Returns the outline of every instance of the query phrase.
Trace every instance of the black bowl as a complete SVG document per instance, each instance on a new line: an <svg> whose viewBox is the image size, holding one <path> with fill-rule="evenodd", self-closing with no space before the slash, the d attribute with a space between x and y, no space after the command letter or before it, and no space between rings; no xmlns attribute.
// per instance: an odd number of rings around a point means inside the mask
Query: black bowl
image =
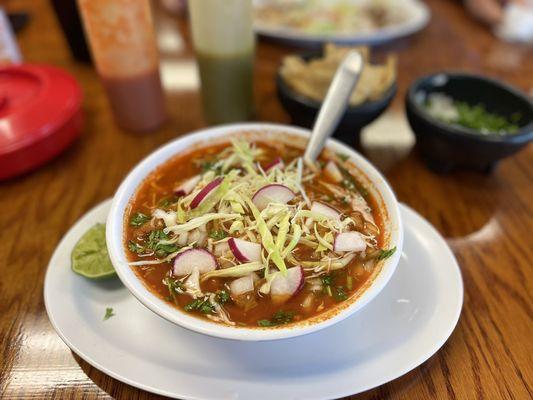
<svg viewBox="0 0 533 400"><path fill-rule="evenodd" d="M500 159L514 154L533 139L533 103L525 94L514 88L493 79L475 75L443 72L418 79L410 87L405 100L408 119L417 139L417 145L429 167L438 172L447 172L457 168L472 169L490 173ZM425 95L436 92L451 96L454 100L467 102L469 104L483 104L488 111L509 118L517 112L522 116L518 122L519 131L513 134L495 135L483 135L471 129L444 123L430 116L424 108L421 99Z"/></svg>
<svg viewBox="0 0 533 400"><path fill-rule="evenodd" d="M349 106L341 119L337 128L333 133L333 137L353 147L359 145L361 129L381 115L389 105L398 90L395 82L379 100L365 102L357 106ZM278 71L276 79L277 93L281 103L291 118L292 124L308 128L312 128L322 103L309 98L298 93L291 88L289 86ZM319 57L319 53L301 56L306 60Z"/></svg>

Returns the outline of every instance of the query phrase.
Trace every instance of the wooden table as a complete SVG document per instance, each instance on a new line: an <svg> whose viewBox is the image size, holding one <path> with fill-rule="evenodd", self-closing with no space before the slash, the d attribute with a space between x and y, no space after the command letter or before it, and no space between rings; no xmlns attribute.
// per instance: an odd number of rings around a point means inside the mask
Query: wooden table
<svg viewBox="0 0 533 400"><path fill-rule="evenodd" d="M427 0L434 16L428 28L416 36L386 48L399 53L399 92L392 108L376 126L366 132L363 141L364 151L384 172L401 200L415 209L430 221L449 242L460 264L465 285L464 307L458 326L444 347L427 362L399 379L354 398L375 399L473 399L530 399L533 394L532 291L533 235L533 150L531 146L517 155L502 162L490 176L467 172L441 176L429 172L412 149L413 140L403 117L403 97L410 82L417 76L438 70L459 68L495 76L533 94L533 55L531 49L499 42L487 31L464 14L459 2L444 0ZM112 195L125 174L144 156L163 143L182 134L203 126L186 23L166 17L158 17L159 37L167 49L161 55L171 119L164 128L152 134L140 135L123 132L115 127L104 93L92 68L72 61L48 3L44 0L8 1L8 10L28 10L31 14L31 23L18 37L23 55L28 62L50 63L67 69L79 80L85 95L84 106L87 118L82 136L68 151L41 169L0 185L0 399L86 398L143 399L157 397L119 382L96 370L70 352L51 328L43 304L43 281L47 263L57 243L73 223L90 208ZM289 122L276 97L273 77L281 57L294 49L259 41L256 68L256 97L257 119L264 121ZM182 31L184 43L177 42L177 27ZM171 49L182 45L180 52Z"/></svg>

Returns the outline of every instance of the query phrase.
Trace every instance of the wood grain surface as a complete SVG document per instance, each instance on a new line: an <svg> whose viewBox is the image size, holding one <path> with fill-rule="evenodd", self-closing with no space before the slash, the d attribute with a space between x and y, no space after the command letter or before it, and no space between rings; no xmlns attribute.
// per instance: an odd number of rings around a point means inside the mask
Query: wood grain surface
<svg viewBox="0 0 533 400"><path fill-rule="evenodd" d="M487 29L468 18L458 1L427 0L434 15L427 29L412 37L382 48L380 52L392 51L399 55L399 92L392 107L378 123L363 134L363 151L386 175L400 199L428 219L449 242L460 264L465 285L464 307L458 326L442 349L421 366L391 383L354 397L358 399L529 399L533 397L532 287L533 283L533 150L531 146L517 155L502 162L490 176L463 171L443 176L429 172L413 148L413 136L406 126L403 111L403 97L410 82L420 75L444 69L460 69L494 76L533 94L533 53L531 48L498 42ZM57 243L75 221L94 205L111 196L126 173L144 156L160 145L180 135L203 126L193 57L191 53L187 22L157 12L157 23L167 101L170 118L165 127L154 133L139 135L121 131L114 124L104 93L93 68L72 61L48 1L41 0L4 1L9 11L28 11L31 16L30 24L17 35L26 62L47 63L65 68L77 78L83 89L86 120L81 138L61 156L38 170L0 184L0 399L137 399L160 398L115 380L93 368L69 351L52 329L45 312L43 301L43 282L46 266ZM276 97L273 78L282 56L295 50L288 47L262 40L258 44L255 72L255 102L258 121L289 122Z"/></svg>

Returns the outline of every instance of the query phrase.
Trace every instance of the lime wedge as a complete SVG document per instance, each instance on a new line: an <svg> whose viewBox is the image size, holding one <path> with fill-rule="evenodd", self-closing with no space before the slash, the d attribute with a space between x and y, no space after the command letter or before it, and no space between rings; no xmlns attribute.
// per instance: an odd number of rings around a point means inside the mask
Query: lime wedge
<svg viewBox="0 0 533 400"><path fill-rule="evenodd" d="M99 279L109 277L115 275L115 270L108 255L105 236L105 224L96 224L85 233L75 245L71 255L71 267L74 272L90 279Z"/></svg>

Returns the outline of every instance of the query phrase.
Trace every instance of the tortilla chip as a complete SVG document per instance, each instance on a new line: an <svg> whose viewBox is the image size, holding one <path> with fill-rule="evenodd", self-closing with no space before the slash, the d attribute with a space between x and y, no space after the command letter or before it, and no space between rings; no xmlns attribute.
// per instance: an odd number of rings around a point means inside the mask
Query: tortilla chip
<svg viewBox="0 0 533 400"><path fill-rule="evenodd" d="M360 52L365 63L358 83L350 98L350 105L355 106L369 100L376 100L382 97L394 82L396 78L396 67L397 61L395 56L388 56L385 64L369 64L370 49L364 46L350 47L340 47L330 43L324 46L324 56L307 61L298 56L288 56L284 58L280 72L286 83L295 91L305 96L320 102L324 100L336 70L349 51L355 50Z"/></svg>

